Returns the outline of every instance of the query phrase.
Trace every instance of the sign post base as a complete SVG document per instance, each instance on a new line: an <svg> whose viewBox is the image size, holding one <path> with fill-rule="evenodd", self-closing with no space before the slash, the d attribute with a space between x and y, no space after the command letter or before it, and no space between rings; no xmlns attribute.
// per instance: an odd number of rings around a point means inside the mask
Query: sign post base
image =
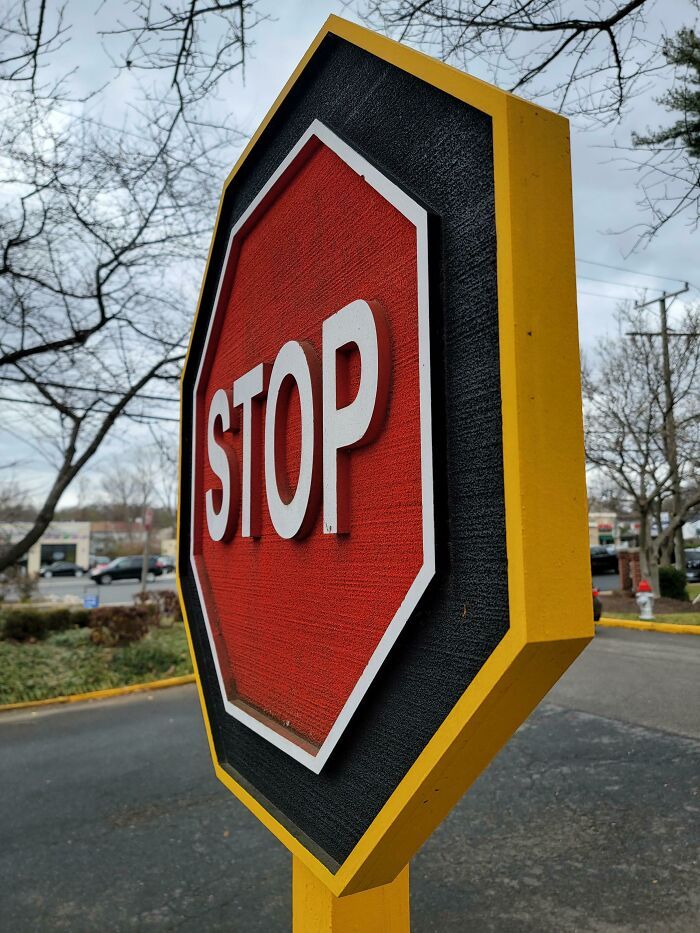
<svg viewBox="0 0 700 933"><path fill-rule="evenodd" d="M405 867L392 883L345 897L335 897L331 892L296 856L293 860L293 933L409 933L410 927L409 898L409 867Z"/></svg>

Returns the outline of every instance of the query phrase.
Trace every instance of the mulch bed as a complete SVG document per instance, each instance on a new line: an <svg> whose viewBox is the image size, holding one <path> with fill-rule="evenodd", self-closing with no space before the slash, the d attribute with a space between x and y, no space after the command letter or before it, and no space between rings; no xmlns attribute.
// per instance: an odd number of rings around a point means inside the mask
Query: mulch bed
<svg viewBox="0 0 700 933"><path fill-rule="evenodd" d="M612 595L601 595L600 598L603 604L603 616L607 613L637 613L638 609L636 602L631 594L616 592ZM654 600L654 615L677 613L696 613L700 612L700 607L689 602L660 597Z"/></svg>

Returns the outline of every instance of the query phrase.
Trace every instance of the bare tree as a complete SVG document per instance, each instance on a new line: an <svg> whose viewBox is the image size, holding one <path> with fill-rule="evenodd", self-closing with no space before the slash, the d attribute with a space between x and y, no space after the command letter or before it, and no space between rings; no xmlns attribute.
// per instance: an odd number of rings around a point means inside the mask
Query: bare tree
<svg viewBox="0 0 700 933"><path fill-rule="evenodd" d="M6 102L0 121L0 381L5 408L16 432L49 457L56 474L30 531L0 558L0 569L17 560L45 531L65 490L96 453L118 419L128 418L146 424L159 419L176 421L175 388L224 170L242 136L206 117L206 97L244 57L246 17L253 3L183 3L163 7L165 18L152 14L158 5L137 2L126 8L123 31L132 35L131 59L122 63L127 72L148 69L149 83L131 85L133 104L114 125L104 118L108 89L72 97L69 75L57 73L55 55L64 56L71 29L64 12L37 0L23 0L0 15L0 83ZM213 58L203 57L199 31L212 15L230 19L226 43ZM156 380L161 387L159 395L148 387Z"/></svg>
<svg viewBox="0 0 700 933"><path fill-rule="evenodd" d="M155 476L152 469L152 460L144 456L142 451L137 448L136 452L125 451L125 456L118 462L110 461L103 469L100 477L101 497L107 508L107 516L111 521L125 523L128 527L142 518L146 508L152 501Z"/></svg>
<svg viewBox="0 0 700 933"><path fill-rule="evenodd" d="M244 65L249 42L248 35L264 18L258 12L256 3L251 0L193 0L178 4L154 3L150 0L131 0L128 17L121 16L115 28L103 34L106 38L120 40L113 56L116 65L130 70L162 73L166 78L177 109L184 111L191 107L192 102L205 100L231 72Z"/></svg>
<svg viewBox="0 0 700 933"><path fill-rule="evenodd" d="M148 426L153 440L153 455L157 464L155 487L155 501L158 507L165 512L170 522L174 525L177 519L178 482L179 464L179 447L177 439L173 437L172 433L163 431L160 426L153 424Z"/></svg>
<svg viewBox="0 0 700 933"><path fill-rule="evenodd" d="M171 435L159 430L156 441L129 449L119 462L108 461L100 472L101 497L107 507L107 513L113 520L131 524L141 520L148 505L161 510L172 523L175 518L175 506L177 479L177 455L175 450L175 464L170 460L175 444Z"/></svg>
<svg viewBox="0 0 700 933"><path fill-rule="evenodd" d="M682 494L677 509L673 505L673 471L668 461L665 437L667 397L661 348L653 333L653 320L647 311L624 308L618 312L620 336L599 341L595 355L595 365L584 365L583 382L587 462L595 480L604 480L626 500L639 517L642 573L654 579L658 590L658 564L669 564L676 531L700 502L697 478L700 438L700 396L697 383L700 370L700 342L691 336L681 337L671 343L672 398L676 419L678 459ZM697 333L700 316L697 309L687 309L676 329L689 334ZM670 511L668 521L663 521L663 513Z"/></svg>
<svg viewBox="0 0 700 933"><path fill-rule="evenodd" d="M207 237L215 194L192 134L171 135L172 145L162 146L158 131L149 138L98 129L77 117L59 134L30 115L25 135L14 130L3 152L10 157L5 182L23 193L10 204L0 223L3 251L0 287L3 315L0 325L0 378L15 402L33 409L24 431L52 444L56 475L30 532L0 558L0 568L21 556L44 532L64 491L94 454L119 416L138 413L139 395L154 378L175 379L187 328L187 308L192 306L193 287L181 282L183 265L203 256Z"/></svg>
<svg viewBox="0 0 700 933"><path fill-rule="evenodd" d="M397 38L423 46L445 59L470 69L476 62L485 67L493 81L513 92L525 91L561 111L605 121L618 117L643 76L654 69L658 51L645 30L644 10L653 0L610 0L583 8L574 0L365 0L359 5L365 19Z"/></svg>
<svg viewBox="0 0 700 933"><path fill-rule="evenodd" d="M571 116L584 125L619 121L631 101L659 80L670 79L673 87L660 100L693 117L693 100L697 107L697 92L685 93L687 82L682 69L696 67L697 39L692 29L681 30L674 41L647 14L661 5L653 0L603 0L585 5L577 0L357 0L363 18L398 39L409 41L459 66L484 70L493 82L513 92L524 93L545 105ZM683 146L683 132L661 138L658 133L634 137L634 145L616 147L624 166L637 171L641 195L639 203L648 220L638 242L648 241L668 221L683 214L696 227L700 208L700 167L692 147ZM697 16L698 0L686 0L689 20ZM691 126L685 122L685 137ZM679 56L680 45L686 54Z"/></svg>
<svg viewBox="0 0 700 933"><path fill-rule="evenodd" d="M657 101L677 117L672 124L645 134L633 134L633 146L646 152L641 168L642 203L653 219L645 235L647 240L668 222L681 215L688 217L691 228L696 229L700 220L700 39L693 29L683 28L673 37L664 38L662 50L666 63L674 69L675 79L673 85Z"/></svg>
<svg viewBox="0 0 700 933"><path fill-rule="evenodd" d="M0 522L7 523L12 523L26 520L32 516L32 511L26 491L18 480L11 473L3 471L0 475Z"/></svg>
<svg viewBox="0 0 700 933"><path fill-rule="evenodd" d="M40 62L48 54L58 51L66 39L65 4L60 5L48 23L46 0L17 0L17 2L7 2L0 13L0 33L2 37L0 51L0 81L27 85L33 94L39 91Z"/></svg>

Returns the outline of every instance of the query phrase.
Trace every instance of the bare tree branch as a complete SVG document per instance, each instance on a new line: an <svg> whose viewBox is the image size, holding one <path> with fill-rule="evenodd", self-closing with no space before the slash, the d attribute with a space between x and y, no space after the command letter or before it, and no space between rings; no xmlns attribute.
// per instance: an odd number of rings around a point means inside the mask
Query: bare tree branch
<svg viewBox="0 0 700 933"><path fill-rule="evenodd" d="M672 85L659 100L679 117L668 128L633 136L634 145L621 161L637 173L640 196L638 203L645 220L639 224L638 246L648 243L662 228L682 215L694 231L700 219L700 137L698 77L700 70L700 40L690 25L669 39L661 24L645 14L651 11L655 0L608 0L583 5L578 0L356 0L364 20L397 38L408 41L468 70L475 69L500 86L526 95L587 125L619 121L635 96L668 79ZM697 0L687 0L689 24L697 21Z"/></svg>
<svg viewBox="0 0 700 933"><path fill-rule="evenodd" d="M0 571L13 564L43 535L51 521L59 501L68 486L95 454L112 427L141 389L165 366L183 361L184 355L180 354L160 361L155 364L124 392L121 398L99 420L89 435L89 439L83 448L79 449L81 430L90 423L85 414L79 415L74 411L65 412L66 406L59 402L57 408L62 414L66 413L72 423L64 450L63 459L53 483L40 508L32 526L23 537L0 554ZM47 393L41 388L41 394L47 397Z"/></svg>
<svg viewBox="0 0 700 933"><path fill-rule="evenodd" d="M208 98L244 61L249 30L254 23L255 0L161 3L137 0L121 6L122 24L103 40L119 60L119 44L129 43L131 59L120 63L132 73L130 105L114 126L99 117L110 106L102 91L115 72L97 90L71 95L70 74L56 77L60 64L54 55L70 40L71 8L57 8L41 0L19 0L0 13L0 84L4 105L0 120L0 378L4 412L25 414L14 434L43 455L55 472L29 532L0 557L0 570L19 558L45 531L64 492L94 456L120 419L133 425L178 421L166 398L145 391L150 382L177 379L214 218L221 183L242 135L204 118Z"/></svg>
<svg viewBox="0 0 700 933"><path fill-rule="evenodd" d="M494 82L513 91L525 90L555 108L602 121L619 117L625 104L634 93L641 78L655 67L658 51L644 31L644 9L652 0L629 0L623 3L610 0L587 7L595 15L580 16L581 4L565 0L364 0L358 5L366 21L395 37L424 47L429 51L469 69L475 62L485 66Z"/></svg>

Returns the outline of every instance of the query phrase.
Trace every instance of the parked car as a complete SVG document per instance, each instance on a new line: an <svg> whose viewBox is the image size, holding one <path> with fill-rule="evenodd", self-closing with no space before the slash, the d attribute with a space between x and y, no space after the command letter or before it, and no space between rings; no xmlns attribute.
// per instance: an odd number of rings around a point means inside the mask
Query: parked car
<svg viewBox="0 0 700 933"><path fill-rule="evenodd" d="M98 569L105 566L109 563L111 559L107 555L90 554L90 569Z"/></svg>
<svg viewBox="0 0 700 933"><path fill-rule="evenodd" d="M49 578L62 576L81 577L86 572L84 568L74 563L65 561L57 561L49 565L45 566L40 569L40 576L44 578Z"/></svg>
<svg viewBox="0 0 700 933"><path fill-rule="evenodd" d="M162 567L164 573L170 573L175 571L175 558L165 555L161 555L158 559Z"/></svg>
<svg viewBox="0 0 700 933"><path fill-rule="evenodd" d="M688 582L700 582L700 550L696 549L686 550L684 552L686 568L686 576Z"/></svg>
<svg viewBox="0 0 700 933"><path fill-rule="evenodd" d="M616 552L611 553L610 549L604 546L595 546L590 548L591 570L593 574L602 573L613 573L618 571L618 560Z"/></svg>
<svg viewBox="0 0 700 933"><path fill-rule="evenodd" d="M105 566L96 569L91 572L91 579L98 584L109 584L115 580L140 580L142 575L143 559L140 555L131 557L122 557L114 559ZM159 558L152 556L148 560L148 568L147 579L151 581L162 574L163 570Z"/></svg>

